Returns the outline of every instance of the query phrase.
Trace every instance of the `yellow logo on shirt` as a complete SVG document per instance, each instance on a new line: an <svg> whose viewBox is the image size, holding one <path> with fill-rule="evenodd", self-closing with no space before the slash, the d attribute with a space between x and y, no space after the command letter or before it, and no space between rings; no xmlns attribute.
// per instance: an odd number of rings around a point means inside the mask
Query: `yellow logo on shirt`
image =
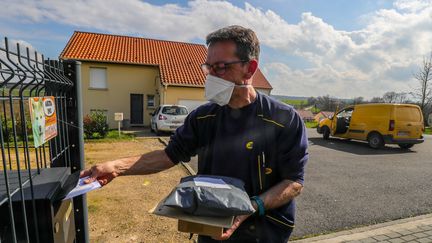
<svg viewBox="0 0 432 243"><path fill-rule="evenodd" d="M272 173L272 169L267 167L266 169L265 167L265 174L267 175Z"/></svg>
<svg viewBox="0 0 432 243"><path fill-rule="evenodd" d="M249 141L248 143L247 141L246 148L250 150L253 148L253 141Z"/></svg>

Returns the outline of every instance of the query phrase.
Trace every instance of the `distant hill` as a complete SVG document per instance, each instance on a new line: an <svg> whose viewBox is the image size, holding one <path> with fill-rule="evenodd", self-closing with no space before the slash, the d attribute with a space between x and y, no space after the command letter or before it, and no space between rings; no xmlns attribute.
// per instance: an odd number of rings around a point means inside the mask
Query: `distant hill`
<svg viewBox="0 0 432 243"><path fill-rule="evenodd" d="M272 95L270 96L276 99L281 101L284 100L306 100L310 97L293 96L276 95Z"/></svg>
<svg viewBox="0 0 432 243"><path fill-rule="evenodd" d="M291 101L295 100L300 101L302 100L307 101L308 97L309 98L311 97L294 96L275 95L269 95L272 97L276 99L281 101L285 100L289 100ZM353 103L354 100L352 99L340 98L334 97L334 99L336 99L346 103L349 104ZM315 98L317 98L316 96Z"/></svg>

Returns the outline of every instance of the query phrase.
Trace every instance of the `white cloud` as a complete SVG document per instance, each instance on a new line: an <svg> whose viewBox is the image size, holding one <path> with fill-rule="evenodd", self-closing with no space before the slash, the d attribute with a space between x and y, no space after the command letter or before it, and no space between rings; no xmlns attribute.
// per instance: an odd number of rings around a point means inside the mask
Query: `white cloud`
<svg viewBox="0 0 432 243"><path fill-rule="evenodd" d="M15 50L18 50L18 45L21 52L24 52L26 48L29 48L30 51L35 51L35 49L31 44L24 40L15 40L13 39L10 41L11 43L15 48Z"/></svg>
<svg viewBox="0 0 432 243"><path fill-rule="evenodd" d="M23 58L27 56L27 50L28 48L30 58L34 60L34 54L36 50L31 44L24 40L22 40L8 39L7 44L8 42L8 50L11 54L9 55L13 62L18 62L17 56L18 54L18 46L20 51L19 53ZM0 44L1 48L5 49L1 51L1 56L2 60L8 59L6 57L6 50L5 39L1 39ZM26 60L22 59L22 62Z"/></svg>
<svg viewBox="0 0 432 243"><path fill-rule="evenodd" d="M397 9L412 12L416 12L424 9L425 8L429 7L432 5L432 1L430 0L398 0L393 4Z"/></svg>
<svg viewBox="0 0 432 243"><path fill-rule="evenodd" d="M14 62L18 62L18 46L19 48L19 54L21 55L22 59L21 61L26 63L27 53L27 48L28 50L28 54L30 57L30 59L34 60L35 56L35 52L37 51L31 44L24 40L8 39L8 45L9 51L11 54L9 55L12 61ZM6 61L6 51L4 50L0 51L2 60ZM0 44L0 46L4 49L6 49L5 40L6 39L1 39ZM41 54L39 53L38 53L38 59L40 62L41 58Z"/></svg>
<svg viewBox="0 0 432 243"><path fill-rule="evenodd" d="M225 1L196 0L188 2L186 6L171 4L158 6L136 0L54 1L56 0L30 1L6 0L0 11L0 19L16 19L16 21L38 23L55 22L80 28L95 29L105 32L184 41L201 40L211 31L226 25L238 24L253 28L263 44L275 50L282 57L296 56L311 64L312 68L304 69L295 69L280 62L272 62L262 63L262 69L274 88L274 93L305 96L330 94L344 97L363 96L368 98L380 95L387 91L406 91L414 85L412 75L423 56L428 54L432 49L432 0L396 0L393 9L381 9L363 16L359 19L365 26L357 31L340 31L311 13L303 13L299 23L289 23L276 13L270 10L263 10L247 3L242 8Z"/></svg>
<svg viewBox="0 0 432 243"><path fill-rule="evenodd" d="M282 63L269 63L262 67L264 73L269 80L278 80L278 82L272 82L274 94L302 96L320 96L328 94L332 96L347 98L352 98L360 96L367 97L381 96L383 92L391 90L402 91L406 90L407 83L398 81L388 78L378 81L371 79L369 75L355 69L344 72L339 71L334 69L329 65L311 69L299 70L294 70ZM388 76L391 77L390 73Z"/></svg>
<svg viewBox="0 0 432 243"><path fill-rule="evenodd" d="M13 71L13 75L4 71L0 76L0 82L4 82L7 81L7 83L12 84L22 81L21 78L24 76L17 76L17 73L21 73L21 75L23 70L27 75L23 82L25 83L33 81L33 74L28 73L27 71L32 69L36 64L35 59L35 49L32 45L27 42L23 40L19 40L9 39L8 40L2 39L0 42L1 49L0 52L0 58L2 61L2 69L5 70ZM38 67L41 67L41 56L42 55L38 54ZM27 58L30 57L30 60Z"/></svg>

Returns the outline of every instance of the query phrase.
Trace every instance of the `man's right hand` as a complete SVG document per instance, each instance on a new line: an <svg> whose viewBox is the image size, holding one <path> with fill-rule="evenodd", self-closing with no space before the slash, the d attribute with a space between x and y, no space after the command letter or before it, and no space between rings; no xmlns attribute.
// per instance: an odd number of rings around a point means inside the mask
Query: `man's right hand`
<svg viewBox="0 0 432 243"><path fill-rule="evenodd" d="M103 186L107 184L117 177L121 175L145 175L159 172L165 170L174 166L175 165L170 159L167 155L164 150L157 150L138 156L123 158L99 164L93 166L89 169L81 171L80 178L88 176L90 178L84 181L87 184L93 182L97 180Z"/></svg>
<svg viewBox="0 0 432 243"><path fill-rule="evenodd" d="M110 182L116 177L120 175L119 174L116 169L115 163L114 161L111 161L95 165L93 166L89 169L84 170L80 172L80 178L88 176L90 177L83 182L87 184L91 183L97 180L102 185L100 186L104 186Z"/></svg>

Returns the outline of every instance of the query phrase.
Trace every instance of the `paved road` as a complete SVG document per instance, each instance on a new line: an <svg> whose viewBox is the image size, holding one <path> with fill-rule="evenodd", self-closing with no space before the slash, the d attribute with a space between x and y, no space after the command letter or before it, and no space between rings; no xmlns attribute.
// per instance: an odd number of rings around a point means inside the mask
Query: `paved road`
<svg viewBox="0 0 432 243"><path fill-rule="evenodd" d="M432 136L427 136L424 144L416 145L410 150L404 151L393 145L387 145L384 149L376 150L369 148L366 143L336 139L324 140L312 129L308 130L310 145L309 149L310 157L306 170L306 182L304 191L297 201L297 223L293 236L298 237L315 234L319 234L389 221L432 212ZM196 162L194 158L189 164L196 170Z"/></svg>
<svg viewBox="0 0 432 243"><path fill-rule="evenodd" d="M393 145L387 145L383 150L376 150L369 148L367 143L337 139L324 140L313 129L309 129L310 152L310 158L306 171L306 182L304 191L297 201L298 208L297 215L297 226L294 232L294 236L302 236L339 230L389 221L432 212L432 136L427 136L423 144L416 145L410 150L404 151Z"/></svg>

